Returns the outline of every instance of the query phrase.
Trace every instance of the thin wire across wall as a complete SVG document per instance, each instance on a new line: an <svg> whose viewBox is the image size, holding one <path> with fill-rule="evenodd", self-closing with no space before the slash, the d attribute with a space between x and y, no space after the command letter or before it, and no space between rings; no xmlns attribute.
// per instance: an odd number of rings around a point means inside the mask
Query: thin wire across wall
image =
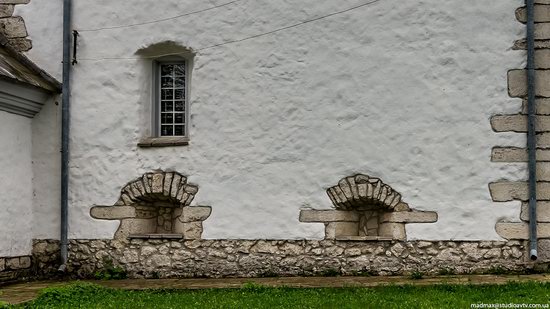
<svg viewBox="0 0 550 309"><path fill-rule="evenodd" d="M182 14L161 19L154 20L143 22L131 24L123 25L110 26L98 28L86 29L77 29L78 32L91 32L107 30L133 27L158 23L176 19L188 16L195 14L200 13L227 6L243 0L236 0L228 2L222 4L207 8Z"/></svg>
<svg viewBox="0 0 550 309"><path fill-rule="evenodd" d="M201 51L226 45L245 41L269 35L289 29L301 26L310 23L314 22L337 15L345 13L354 10L377 3L382 0L373 0L342 10L330 13L320 16L309 19L290 25L277 28L273 30L242 38L228 41L203 47L193 50L195 51ZM87 58L77 59L80 61L90 61L113 60L139 60L152 59L167 56L177 55L180 53L168 53L170 54L156 55L153 57L115 57L93 58Z"/></svg>

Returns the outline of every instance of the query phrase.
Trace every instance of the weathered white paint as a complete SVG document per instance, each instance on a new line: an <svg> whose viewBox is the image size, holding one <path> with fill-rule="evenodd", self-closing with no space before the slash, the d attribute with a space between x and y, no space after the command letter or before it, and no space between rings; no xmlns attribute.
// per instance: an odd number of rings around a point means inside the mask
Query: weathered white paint
<svg viewBox="0 0 550 309"><path fill-rule="evenodd" d="M439 223L409 226L409 237L433 239L498 239L493 226L500 218L519 219L519 203L495 204L490 199L487 183L501 179L526 179L525 165L490 164L490 150L495 145L524 145L523 134L495 134L489 126L490 115L518 111L520 102L506 96L506 70L522 67L523 52L511 51L513 41L523 36L523 26L515 21L514 12L523 2L494 0L414 1L383 0L367 7L255 39L204 50L206 46L247 37L352 6L362 2L349 0L244 1L214 10L155 24L94 32L79 33L79 64L74 67L71 144L71 237L87 238L112 237L117 223L93 220L88 214L92 204L109 205L116 201L122 185L143 173L158 168L180 171L201 187L194 204L213 206L212 216L205 222L205 238L321 238L323 225L297 222L300 207L330 208L330 202L324 191L343 177L358 172L382 178L414 208L439 212ZM191 110L191 144L187 147L140 149L135 144L149 132L150 62L134 59L136 50L168 39L198 51L193 72ZM88 1L78 0L74 2L74 27L78 30L143 22L206 8L223 1L175 0ZM60 1L34 0L16 9L25 18L34 47L29 55L45 68L59 69L60 49ZM46 222L39 235L53 235L58 223Z"/></svg>
<svg viewBox="0 0 550 309"><path fill-rule="evenodd" d="M32 180L33 176L31 152L32 147L31 130L31 119L24 117L0 111L0 143L1 147L0 156L0 214L0 257L30 255L32 243L32 216L33 188Z"/></svg>

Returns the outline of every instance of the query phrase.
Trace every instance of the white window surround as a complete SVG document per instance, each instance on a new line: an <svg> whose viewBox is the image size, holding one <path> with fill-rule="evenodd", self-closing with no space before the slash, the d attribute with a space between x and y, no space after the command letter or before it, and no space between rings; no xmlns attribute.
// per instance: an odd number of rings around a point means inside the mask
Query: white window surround
<svg viewBox="0 0 550 309"><path fill-rule="evenodd" d="M193 57L182 53L182 55L175 55L160 57L153 59L152 64L151 88L152 92L151 101L151 137L143 138L138 144L139 147L184 146L189 144L189 106L191 75L193 61ZM161 68L166 65L183 65L184 67L184 74L183 86L175 89L177 87L169 87L173 91L169 97L162 96L162 91L166 91L169 89L163 89L162 85L163 77L161 72ZM163 135L162 126L167 119L162 119L163 115L168 115L175 122L178 115L178 121L184 126L182 131L176 132L176 127L181 124L173 123L172 130ZM175 75L171 75L172 86L175 86ZM176 90L178 93L181 98L176 98ZM180 85L183 80L179 80ZM178 108L175 107L178 103Z"/></svg>

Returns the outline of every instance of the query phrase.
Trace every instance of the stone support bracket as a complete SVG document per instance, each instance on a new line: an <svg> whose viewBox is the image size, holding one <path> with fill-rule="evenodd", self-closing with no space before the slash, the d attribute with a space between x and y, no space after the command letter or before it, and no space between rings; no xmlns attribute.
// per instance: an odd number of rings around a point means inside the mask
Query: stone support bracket
<svg viewBox="0 0 550 309"><path fill-rule="evenodd" d="M211 214L211 206L189 206L198 191L198 186L187 183L187 177L176 172L157 171L152 173L147 173L129 183L122 188L119 200L112 206L93 206L90 210L90 214L94 219L109 220L120 220L120 224L115 234L115 239L138 238L159 238L164 239L169 238L200 239L203 231L203 223Z"/></svg>
<svg viewBox="0 0 550 309"><path fill-rule="evenodd" d="M304 209L300 211L299 222L320 223L325 224L325 239L331 239L355 241L386 240L390 239L397 240L407 240L405 224L410 223L432 223L438 220L437 212L412 210L402 199L400 194L380 179L362 174L353 175L340 180L337 185L327 189L327 193L333 204L335 209L327 210Z"/></svg>

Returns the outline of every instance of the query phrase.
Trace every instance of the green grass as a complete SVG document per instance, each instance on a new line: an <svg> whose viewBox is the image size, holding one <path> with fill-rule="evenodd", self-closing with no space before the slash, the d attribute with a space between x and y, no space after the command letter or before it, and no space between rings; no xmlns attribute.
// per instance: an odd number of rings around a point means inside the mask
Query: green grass
<svg viewBox="0 0 550 309"><path fill-rule="evenodd" d="M269 288L249 283L238 289L182 290L160 290L134 291L110 289L87 283L77 283L62 287L45 289L35 301L14 308L340 308L470 308L471 303L533 303L548 304L550 300L550 283L531 283L511 283L504 285L447 285L425 286L387 286L372 288L323 288L317 289L279 288Z"/></svg>

